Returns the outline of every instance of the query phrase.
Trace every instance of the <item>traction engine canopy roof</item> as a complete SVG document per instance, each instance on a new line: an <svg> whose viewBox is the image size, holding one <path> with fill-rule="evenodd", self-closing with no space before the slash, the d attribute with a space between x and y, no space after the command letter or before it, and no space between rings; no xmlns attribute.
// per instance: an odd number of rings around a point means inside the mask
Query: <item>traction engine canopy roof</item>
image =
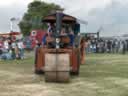
<svg viewBox="0 0 128 96"><path fill-rule="evenodd" d="M63 16L62 21L64 23L76 23L77 19L75 17L62 13L61 14L62 18ZM48 22L55 23L56 21L56 14L58 13L53 13L55 14L51 14L43 18L42 22L43 22L50 23Z"/></svg>

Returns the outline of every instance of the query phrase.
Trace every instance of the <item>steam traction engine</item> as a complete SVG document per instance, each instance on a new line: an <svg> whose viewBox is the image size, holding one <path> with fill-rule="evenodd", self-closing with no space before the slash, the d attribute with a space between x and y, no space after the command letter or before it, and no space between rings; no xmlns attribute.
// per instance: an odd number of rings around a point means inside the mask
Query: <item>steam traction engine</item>
<svg viewBox="0 0 128 96"><path fill-rule="evenodd" d="M52 14L45 17L42 21L44 23L49 23L52 30L52 32L47 33L43 38L43 42L42 46L41 46L36 49L35 64L35 73L39 74L40 73L44 73L45 75L45 81L52 82L68 82L70 79L70 75L74 74L77 75L79 74L79 70L80 64L84 63L84 49L85 51L84 44L84 40L82 36L80 36L80 23L79 25L76 18L65 14L60 12L56 12L55 14Z"/></svg>

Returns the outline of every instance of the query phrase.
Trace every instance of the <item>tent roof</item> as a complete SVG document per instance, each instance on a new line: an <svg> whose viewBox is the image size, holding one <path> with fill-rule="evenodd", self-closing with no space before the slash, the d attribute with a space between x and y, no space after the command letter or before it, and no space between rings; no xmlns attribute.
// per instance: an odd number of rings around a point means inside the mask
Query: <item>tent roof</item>
<svg viewBox="0 0 128 96"><path fill-rule="evenodd" d="M0 35L20 35L22 33L18 32L12 32L8 33L0 33Z"/></svg>

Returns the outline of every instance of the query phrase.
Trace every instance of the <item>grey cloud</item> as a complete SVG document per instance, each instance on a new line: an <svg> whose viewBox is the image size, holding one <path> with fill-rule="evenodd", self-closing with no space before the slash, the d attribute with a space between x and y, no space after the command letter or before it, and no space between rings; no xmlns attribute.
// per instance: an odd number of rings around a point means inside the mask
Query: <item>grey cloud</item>
<svg viewBox="0 0 128 96"><path fill-rule="evenodd" d="M96 9L91 11L88 17L89 22L90 20L91 25L97 27L94 25L98 25L103 27L103 29L101 33L103 35L115 35L128 34L128 18L127 20L128 15L127 10L128 10L128 6L126 4L125 6L114 0L113 1L110 5L106 6L106 8L102 9ZM90 26L89 29L90 31L93 27L91 28ZM90 16L93 15L92 17Z"/></svg>
<svg viewBox="0 0 128 96"><path fill-rule="evenodd" d="M88 25L85 27L81 29L83 29L87 28L86 31L89 32L96 32L102 25L103 29L100 35L117 35L125 33L128 33L128 18L127 20L128 15L127 10L128 10L127 3L128 5L128 0L123 0L125 1L119 0L44 0L42 1L57 3L55 4L59 4L66 9L65 12L69 14L77 17L80 19L85 20L83 21L88 21ZM0 14L1 12L0 19L0 32L5 32L9 31L9 21L10 17L21 17L26 10L27 4L25 5L20 4L18 3L19 4L9 6L7 7L0 7ZM29 2L33 0L31 0L26 1Z"/></svg>
<svg viewBox="0 0 128 96"><path fill-rule="evenodd" d="M9 32L10 30L10 18L14 17L17 18L21 18L26 9L26 7L24 5L15 3L9 6L0 6L0 32ZM19 29L17 25L18 23L18 22L17 20L14 24L14 31L19 31Z"/></svg>

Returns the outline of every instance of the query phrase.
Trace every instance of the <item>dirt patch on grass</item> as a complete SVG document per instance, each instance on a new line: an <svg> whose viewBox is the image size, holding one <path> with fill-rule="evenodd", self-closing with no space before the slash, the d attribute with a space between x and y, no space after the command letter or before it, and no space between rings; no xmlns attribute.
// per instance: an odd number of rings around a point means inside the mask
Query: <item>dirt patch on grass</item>
<svg viewBox="0 0 128 96"><path fill-rule="evenodd" d="M122 76L122 78L116 77L112 77L110 78L106 78L106 80L108 80L112 82L117 85L128 88L128 79L127 78L123 78Z"/></svg>
<svg viewBox="0 0 128 96"><path fill-rule="evenodd" d="M0 69L0 73L1 75L0 76L5 76L9 76L10 80L12 78L16 78L21 77L23 76L18 73L9 71L1 70Z"/></svg>
<svg viewBox="0 0 128 96"><path fill-rule="evenodd" d="M14 94L15 92L15 95L13 96L20 96L18 95L25 96L52 96L54 94L56 96L62 96L59 94L60 93L54 90L51 90L48 86L39 84L25 84L21 85L20 86L18 85L11 85L10 88L14 90L13 93Z"/></svg>

